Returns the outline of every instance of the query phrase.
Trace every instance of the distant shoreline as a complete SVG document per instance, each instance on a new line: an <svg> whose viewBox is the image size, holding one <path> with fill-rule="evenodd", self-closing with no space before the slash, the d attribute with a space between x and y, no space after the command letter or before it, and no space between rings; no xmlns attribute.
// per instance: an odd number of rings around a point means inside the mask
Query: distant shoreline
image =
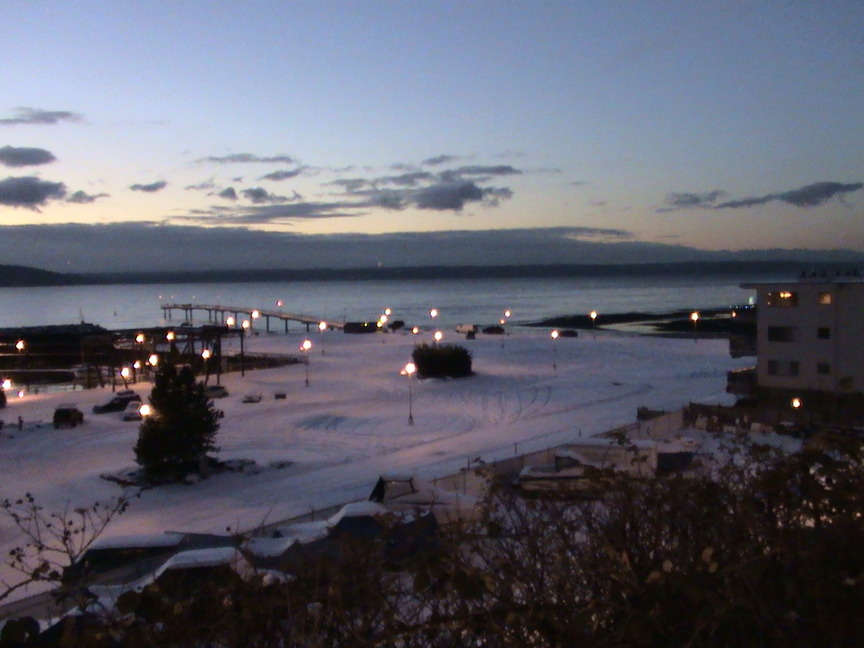
<svg viewBox="0 0 864 648"><path fill-rule="evenodd" d="M229 270L89 273L60 273L20 266L0 266L0 287L86 285L224 283L335 281L452 280L534 278L540 279L559 278L671 277L685 280L689 277L718 277L744 281L759 276L787 277L791 280L805 270L816 270L831 273L849 270L850 263L817 263L802 261L737 261L705 262L696 262L600 265L596 264L568 264L477 266L471 265L439 266L293 269L239 269Z"/></svg>
<svg viewBox="0 0 864 648"><path fill-rule="evenodd" d="M558 316L527 324L525 326L543 328L569 328L583 330L599 329L622 324L643 324L655 329L656 334L677 336L697 334L707 336L727 337L731 335L755 335L755 308L742 306L733 308L674 311L659 313L634 312L598 314L595 322L588 314ZM695 326L691 317L693 312L699 313L699 318ZM730 316L734 310L736 317Z"/></svg>

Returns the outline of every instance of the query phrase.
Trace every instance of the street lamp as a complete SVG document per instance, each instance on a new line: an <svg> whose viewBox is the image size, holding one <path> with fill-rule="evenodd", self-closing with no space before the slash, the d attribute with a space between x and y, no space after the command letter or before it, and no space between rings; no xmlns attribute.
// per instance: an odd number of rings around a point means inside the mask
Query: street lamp
<svg viewBox="0 0 864 648"><path fill-rule="evenodd" d="M432 308L429 313L431 318L434 320L439 314L439 312L437 308Z"/></svg>
<svg viewBox="0 0 864 648"><path fill-rule="evenodd" d="M15 347L19 352L23 351L26 347L25 341L23 339L19 339L16 344Z"/></svg>
<svg viewBox="0 0 864 648"><path fill-rule="evenodd" d="M305 364L305 386L309 387L309 364L308 351L313 347L312 343L309 339L305 339L300 347L300 351L306 353Z"/></svg>
<svg viewBox="0 0 864 648"><path fill-rule="evenodd" d="M323 347L324 333L327 329L327 325L326 321L322 321L318 323L318 327L320 334L320 338L321 354L324 355L324 345Z"/></svg>
<svg viewBox="0 0 864 648"><path fill-rule="evenodd" d="M145 403L141 405L138 411L141 416L145 418L153 414L151 405Z"/></svg>
<svg viewBox="0 0 864 648"><path fill-rule="evenodd" d="M434 340L434 341L436 345L443 339L443 334L440 330L436 330L433 336Z"/></svg>
<svg viewBox="0 0 864 648"><path fill-rule="evenodd" d="M210 349L204 348L201 353L201 356L204 362L205 370L205 386L209 381L209 361L212 356L212 353Z"/></svg>
<svg viewBox="0 0 864 648"><path fill-rule="evenodd" d="M138 333L135 338L135 342L138 344L143 344L145 341L145 335L142 333Z"/></svg>
<svg viewBox="0 0 864 648"><path fill-rule="evenodd" d="M592 337L596 339L596 320L598 316L597 311L593 310L589 314L592 324Z"/></svg>
<svg viewBox="0 0 864 648"><path fill-rule="evenodd" d="M416 366L413 362L408 362L400 373L407 376L408 381L409 411L408 421L409 425L413 425L414 422L413 417L413 400L412 377L416 370Z"/></svg>
<svg viewBox="0 0 864 648"><path fill-rule="evenodd" d="M690 318L693 323L694 338L694 342L698 341L698 336L697 325L700 315L697 310L690 314Z"/></svg>
<svg viewBox="0 0 864 648"><path fill-rule="evenodd" d="M120 372L120 375L123 381L124 388L128 388L128 384L127 382L131 372L129 367L123 367Z"/></svg>
<svg viewBox="0 0 864 648"><path fill-rule="evenodd" d="M553 370L557 370L556 355L556 342L559 337L559 330L553 330L550 334L552 341L552 355L553 363L552 361Z"/></svg>
<svg viewBox="0 0 864 648"><path fill-rule="evenodd" d="M228 316L230 317L227 317L225 322L227 327L231 328L235 326L236 322L236 318L232 316Z"/></svg>

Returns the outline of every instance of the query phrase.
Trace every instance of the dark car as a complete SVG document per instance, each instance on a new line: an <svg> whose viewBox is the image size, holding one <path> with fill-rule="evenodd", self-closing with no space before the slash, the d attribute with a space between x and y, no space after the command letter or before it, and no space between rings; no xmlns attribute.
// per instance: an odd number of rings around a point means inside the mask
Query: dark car
<svg viewBox="0 0 864 648"><path fill-rule="evenodd" d="M84 417L82 411L72 404L63 404L56 407L53 417L53 424L54 428L69 427L73 428L83 423Z"/></svg>
<svg viewBox="0 0 864 648"><path fill-rule="evenodd" d="M109 401L93 407L93 412L98 414L112 412L119 412L125 410L128 404L133 401L141 400L140 396L132 390L124 390L116 393Z"/></svg>

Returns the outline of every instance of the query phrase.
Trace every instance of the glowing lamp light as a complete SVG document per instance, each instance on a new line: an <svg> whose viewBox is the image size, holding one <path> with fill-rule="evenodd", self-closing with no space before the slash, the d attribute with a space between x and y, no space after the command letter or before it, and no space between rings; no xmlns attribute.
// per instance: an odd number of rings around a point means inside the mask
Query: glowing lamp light
<svg viewBox="0 0 864 648"><path fill-rule="evenodd" d="M151 405L147 404L142 404L138 411L142 417L146 417L152 415L152 409Z"/></svg>
<svg viewBox="0 0 864 648"><path fill-rule="evenodd" d="M136 360L133 364L133 367L137 370L141 368L142 364L140 360Z"/></svg>
<svg viewBox="0 0 864 648"><path fill-rule="evenodd" d="M226 322L225 322L228 327L232 327L236 325L236 321L235 317L231 316L230 316L226 318Z"/></svg>
<svg viewBox="0 0 864 648"><path fill-rule="evenodd" d="M794 409L799 409L802 405L802 401L798 398L797 397L792 399L791 404Z"/></svg>
<svg viewBox="0 0 864 648"><path fill-rule="evenodd" d="M308 351L313 347L312 343L309 339L305 339L301 345L300 348L301 351Z"/></svg>
<svg viewBox="0 0 864 648"><path fill-rule="evenodd" d="M143 333L138 333L135 338L135 342L139 344L143 344L145 340L145 337Z"/></svg>
<svg viewBox="0 0 864 648"><path fill-rule="evenodd" d="M550 336L553 340L557 340L558 339L560 334L558 330L553 330L552 332L551 330Z"/></svg>
<svg viewBox="0 0 864 648"><path fill-rule="evenodd" d="M130 377L131 373L131 371L129 367L123 367L120 372L120 375L125 379Z"/></svg>
<svg viewBox="0 0 864 648"><path fill-rule="evenodd" d="M383 316L382 314L379 320L382 325L386 324L388 321L388 317L385 313Z"/></svg>
<svg viewBox="0 0 864 648"><path fill-rule="evenodd" d="M249 329L251 325L251 323L248 319L244 319L241 325L242 328L245 329Z"/></svg>
<svg viewBox="0 0 864 648"><path fill-rule="evenodd" d="M251 317L254 319L258 319L260 316L260 312L256 309L251 312Z"/></svg>
<svg viewBox="0 0 864 648"><path fill-rule="evenodd" d="M384 311L384 315L388 316L388 317L390 316L392 312L390 308L385 308Z"/></svg>
<svg viewBox="0 0 864 648"><path fill-rule="evenodd" d="M280 308L283 306L283 300L277 300L276 302L276 306Z"/></svg>
<svg viewBox="0 0 864 648"><path fill-rule="evenodd" d="M420 330L419 327L415 326L412 329L412 334L416 335L419 334Z"/></svg>
<svg viewBox="0 0 864 648"><path fill-rule="evenodd" d="M327 324L325 321L321 321L318 325L318 329L323 333L327 328Z"/></svg>
<svg viewBox="0 0 864 648"><path fill-rule="evenodd" d="M155 367L158 365L159 359L158 355L156 354L151 354L148 359L148 363L152 366Z"/></svg>
<svg viewBox="0 0 864 648"><path fill-rule="evenodd" d="M172 331L168 331L166 335L166 339L170 342L170 341L174 341L176 337L175 333Z"/></svg>
<svg viewBox="0 0 864 648"><path fill-rule="evenodd" d="M700 316L699 313L694 311L690 316L690 319L695 323L699 320Z"/></svg>
<svg viewBox="0 0 864 648"><path fill-rule="evenodd" d="M505 318L510 318L511 316L511 311L508 309L504 311L504 314Z"/></svg>
<svg viewBox="0 0 864 648"><path fill-rule="evenodd" d="M15 347L19 352L24 350L26 346L26 345L23 339L19 339L16 344Z"/></svg>
<svg viewBox="0 0 864 648"><path fill-rule="evenodd" d="M212 352L208 349L204 349L201 354L202 358L205 360L209 360L212 356Z"/></svg>
<svg viewBox="0 0 864 648"><path fill-rule="evenodd" d="M9 379L4 379L2 382L2 388L5 390L11 389L12 385L12 381Z"/></svg>
<svg viewBox="0 0 864 648"><path fill-rule="evenodd" d="M25 390L24 389L20 389L17 393L17 396L19 399L24 398L25 394Z"/></svg>
<svg viewBox="0 0 864 648"><path fill-rule="evenodd" d="M598 315L597 311L592 310L589 315L592 321L592 323L595 321L598 316Z"/></svg>
<svg viewBox="0 0 864 648"><path fill-rule="evenodd" d="M435 331L434 336L433 335L435 342L440 342L443 338L443 333L440 331Z"/></svg>
<svg viewBox="0 0 864 648"><path fill-rule="evenodd" d="M439 315L439 313L438 309L434 308L430 310L430 314L429 312L431 318L434 319Z"/></svg>

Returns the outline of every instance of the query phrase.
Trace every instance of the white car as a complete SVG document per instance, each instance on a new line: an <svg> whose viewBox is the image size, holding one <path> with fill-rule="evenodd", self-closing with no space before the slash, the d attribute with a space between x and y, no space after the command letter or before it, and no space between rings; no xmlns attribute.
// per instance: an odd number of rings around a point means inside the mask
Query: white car
<svg viewBox="0 0 864 648"><path fill-rule="evenodd" d="M122 417L122 421L137 421L142 419L142 415L140 411L143 403L139 400L134 400L129 402L123 412Z"/></svg>
<svg viewBox="0 0 864 648"><path fill-rule="evenodd" d="M262 398L262 393L249 393L244 396L241 400L242 403L257 403L261 402Z"/></svg>

